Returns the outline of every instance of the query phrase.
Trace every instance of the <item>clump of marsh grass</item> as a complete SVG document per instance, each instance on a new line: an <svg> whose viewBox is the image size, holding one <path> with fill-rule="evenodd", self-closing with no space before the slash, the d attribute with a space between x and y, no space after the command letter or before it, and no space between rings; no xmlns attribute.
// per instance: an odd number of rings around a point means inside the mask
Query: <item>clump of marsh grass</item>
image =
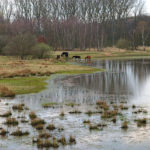
<svg viewBox="0 0 150 150"><path fill-rule="evenodd" d="M109 110L109 105L104 101L97 101L96 104L99 108L106 110Z"/></svg>
<svg viewBox="0 0 150 150"><path fill-rule="evenodd" d="M61 117L64 117L65 115L64 111L63 110L60 114Z"/></svg>
<svg viewBox="0 0 150 150"><path fill-rule="evenodd" d="M45 124L45 121L44 120L39 118L36 118L31 121L31 125L35 127L36 126L40 124L41 126L41 124Z"/></svg>
<svg viewBox="0 0 150 150"><path fill-rule="evenodd" d="M128 122L126 121L125 120L122 124L121 128L126 130L127 128L128 130Z"/></svg>
<svg viewBox="0 0 150 150"><path fill-rule="evenodd" d="M12 115L11 111L7 111L7 112L1 115L0 116L1 117L10 117Z"/></svg>
<svg viewBox="0 0 150 150"><path fill-rule="evenodd" d="M41 105L45 108L51 108L57 105L58 105L58 103L52 102L48 103L44 103Z"/></svg>
<svg viewBox="0 0 150 150"><path fill-rule="evenodd" d="M128 110L128 106L124 106L122 103L120 106L121 111L122 110Z"/></svg>
<svg viewBox="0 0 150 150"><path fill-rule="evenodd" d="M34 127L38 130L43 130L44 126L43 124L38 124L38 125Z"/></svg>
<svg viewBox="0 0 150 150"><path fill-rule="evenodd" d="M112 119L112 122L115 123L116 123L117 120L115 115Z"/></svg>
<svg viewBox="0 0 150 150"><path fill-rule="evenodd" d="M92 122L89 120L84 120L83 123L86 124L90 124Z"/></svg>
<svg viewBox="0 0 150 150"><path fill-rule="evenodd" d="M35 113L36 112L30 112L29 115L30 119L32 119L32 120L38 117L37 116Z"/></svg>
<svg viewBox="0 0 150 150"><path fill-rule="evenodd" d="M16 136L25 136L29 135L29 132L27 131L24 132L19 129L17 129L17 130L11 133L11 135Z"/></svg>
<svg viewBox="0 0 150 150"><path fill-rule="evenodd" d="M52 145L50 140L47 139L45 140L38 139L37 142L38 149L39 148L48 148L52 146L50 145Z"/></svg>
<svg viewBox="0 0 150 150"><path fill-rule="evenodd" d="M132 108L135 109L137 107L134 105L132 105Z"/></svg>
<svg viewBox="0 0 150 150"><path fill-rule="evenodd" d="M137 126L139 127L146 126L147 122L147 119L145 118L141 118L143 119L138 119L137 122Z"/></svg>
<svg viewBox="0 0 150 150"><path fill-rule="evenodd" d="M0 132L1 137L2 136L6 136L9 132L4 129L3 128Z"/></svg>
<svg viewBox="0 0 150 150"><path fill-rule="evenodd" d="M75 110L68 113L72 114L81 114L82 112L78 110Z"/></svg>
<svg viewBox="0 0 150 150"><path fill-rule="evenodd" d="M63 145L67 145L67 144L65 136L63 136L57 141Z"/></svg>
<svg viewBox="0 0 150 150"><path fill-rule="evenodd" d="M111 111L106 111L100 116L104 119L111 118L117 115L118 113L118 111L117 110L113 110Z"/></svg>
<svg viewBox="0 0 150 150"><path fill-rule="evenodd" d="M22 118L21 123L28 123L30 121L23 119Z"/></svg>
<svg viewBox="0 0 150 150"><path fill-rule="evenodd" d="M57 128L53 125L55 124L49 124L46 128L46 129L51 130L55 130Z"/></svg>
<svg viewBox="0 0 150 150"><path fill-rule="evenodd" d="M99 130L99 129L98 125L94 125L90 124L89 126L89 130Z"/></svg>
<svg viewBox="0 0 150 150"><path fill-rule="evenodd" d="M50 136L51 138L51 135L45 131L39 134L39 138L43 138L48 139Z"/></svg>
<svg viewBox="0 0 150 150"><path fill-rule="evenodd" d="M4 121L4 124L9 125L13 125L14 126L18 125L18 120L17 122L16 118L8 118L7 118L5 123Z"/></svg>
<svg viewBox="0 0 150 150"><path fill-rule="evenodd" d="M76 144L76 140L71 134L69 138L69 143L72 144Z"/></svg>
<svg viewBox="0 0 150 150"><path fill-rule="evenodd" d="M17 105L13 105L12 109L14 110L23 111L24 109L24 104L15 104Z"/></svg>

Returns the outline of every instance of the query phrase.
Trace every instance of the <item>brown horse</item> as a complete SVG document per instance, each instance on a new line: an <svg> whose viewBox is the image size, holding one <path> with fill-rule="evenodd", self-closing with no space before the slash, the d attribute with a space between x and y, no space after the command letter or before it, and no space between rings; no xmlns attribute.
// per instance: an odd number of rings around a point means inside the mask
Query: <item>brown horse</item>
<svg viewBox="0 0 150 150"><path fill-rule="evenodd" d="M91 60L91 56L86 56L85 59L85 61L90 61Z"/></svg>

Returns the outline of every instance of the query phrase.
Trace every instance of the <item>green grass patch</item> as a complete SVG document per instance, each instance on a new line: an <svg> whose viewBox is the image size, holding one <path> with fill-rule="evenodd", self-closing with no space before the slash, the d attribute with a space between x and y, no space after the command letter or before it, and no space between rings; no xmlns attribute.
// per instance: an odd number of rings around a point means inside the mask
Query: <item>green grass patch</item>
<svg viewBox="0 0 150 150"><path fill-rule="evenodd" d="M103 72L104 70L105 69L92 68L91 69L83 70L76 70L64 71L60 71L56 73L59 74L68 74L72 75L81 74L89 74L99 72Z"/></svg>
<svg viewBox="0 0 150 150"><path fill-rule="evenodd" d="M22 94L37 93L45 89L47 84L45 81L45 80L49 78L45 77L21 77L19 78L10 78L0 79L0 85L3 85L8 87L17 94Z"/></svg>

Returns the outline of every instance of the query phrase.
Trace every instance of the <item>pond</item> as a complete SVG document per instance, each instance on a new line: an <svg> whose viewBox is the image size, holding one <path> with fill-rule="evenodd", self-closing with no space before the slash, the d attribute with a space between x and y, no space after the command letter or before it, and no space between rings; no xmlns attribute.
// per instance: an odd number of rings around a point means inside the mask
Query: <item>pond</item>
<svg viewBox="0 0 150 150"><path fill-rule="evenodd" d="M52 76L48 81L48 86L46 90L36 94L21 95L16 97L13 101L7 100L1 102L0 108L0 112L6 111L15 103L23 103L36 113L39 117L43 119L48 123L52 123L61 128L65 128L60 134L58 130L52 132L57 138L61 135L59 134L67 136L72 135L76 138L76 145L61 146L57 149L71 150L69 149L76 150L116 150L150 150L150 119L150 91L150 59L136 59L132 60L102 60L104 61L97 60L87 63L82 62L82 65L87 65L99 68L103 68L107 71L92 74L70 75L60 75ZM32 144L32 137L37 135L37 132L28 124L20 124L19 127L30 131L31 134L27 137L19 138L15 138L10 136L1 138L0 143L0 150L13 150L11 149L20 150L34 150L38 149L37 146ZM96 102L100 100L109 103L107 104L119 105L123 104L129 107L127 110L122 110L122 115L117 117L116 123L114 123L109 119L102 119L101 115L97 113L90 115L85 114L88 111L96 111ZM107 124L107 126L98 130L89 130L89 125L83 123L84 120L90 120L94 124L98 124L101 122ZM134 119L143 118L147 118L147 126L138 127ZM51 103L53 102L58 104L56 106L44 109L41 104L47 103ZM121 123L126 120L128 123L129 129L125 131L121 129ZM136 110L141 109L145 110L146 113L135 114L132 105L136 105ZM20 113L16 112L14 114L16 117L24 115L28 119L29 119L25 112ZM70 114L69 112L75 110L83 112L79 114ZM7 129L3 124L5 119L1 118L1 126ZM62 110L65 114L64 118L60 117ZM69 106L74 102L74 107ZM8 129L10 131L14 129L13 127ZM5 105L5 103L9 103L9 105Z"/></svg>

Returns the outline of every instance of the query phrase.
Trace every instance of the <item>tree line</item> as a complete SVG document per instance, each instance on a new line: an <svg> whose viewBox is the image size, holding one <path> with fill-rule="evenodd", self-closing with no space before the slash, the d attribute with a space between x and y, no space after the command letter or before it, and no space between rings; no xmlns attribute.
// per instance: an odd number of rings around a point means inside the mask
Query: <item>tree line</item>
<svg viewBox="0 0 150 150"><path fill-rule="evenodd" d="M82 50L94 48L98 50L102 50L105 46L114 46L118 41L122 39L129 43L131 49L136 49L138 45L149 45L149 26L150 24L149 17L143 15L144 3L142 0L0 0L0 48L6 46L7 42L17 35L29 33L38 37L42 36L46 38L47 44L51 45L55 50L59 50L63 49L71 50L78 49Z"/></svg>

